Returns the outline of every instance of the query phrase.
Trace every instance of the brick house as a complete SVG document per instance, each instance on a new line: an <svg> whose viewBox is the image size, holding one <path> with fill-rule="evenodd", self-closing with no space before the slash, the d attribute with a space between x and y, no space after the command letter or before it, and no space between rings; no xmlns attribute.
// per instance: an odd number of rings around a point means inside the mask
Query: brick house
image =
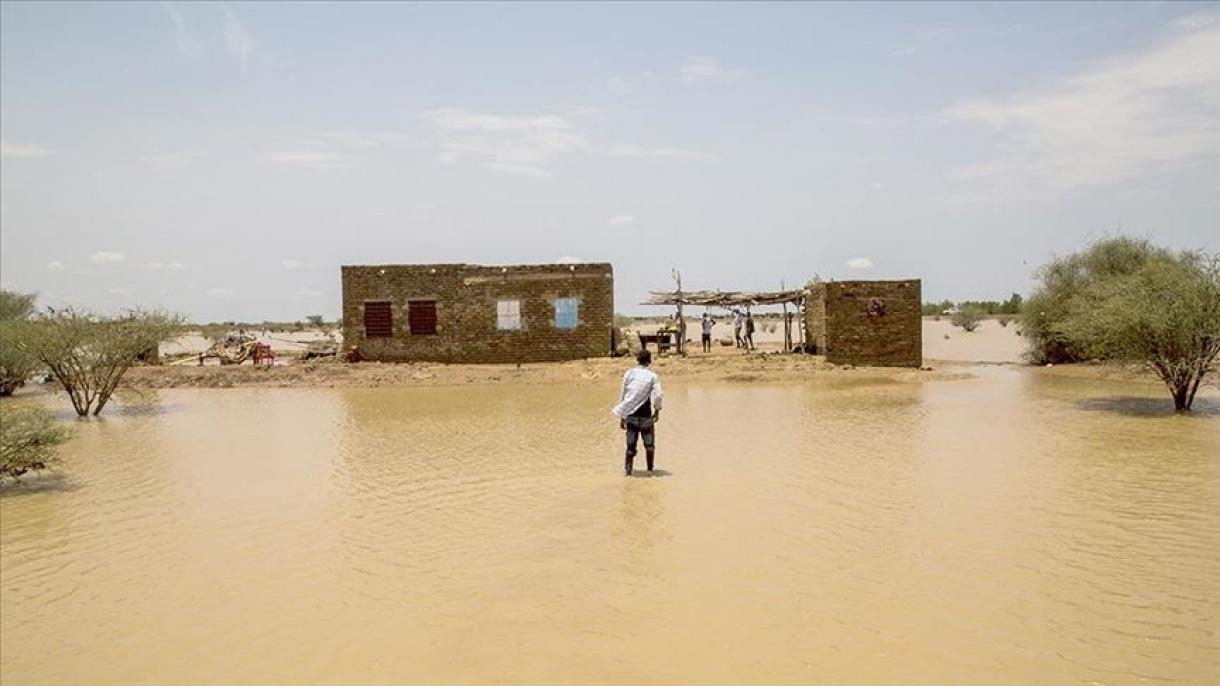
<svg viewBox="0 0 1220 686"><path fill-rule="evenodd" d="M917 279L893 281L834 281L816 284L810 290L805 307L807 335L816 353L825 355L830 363L868 366L892 366L919 367L922 363L921 281Z"/></svg>
<svg viewBox="0 0 1220 686"><path fill-rule="evenodd" d="M451 363L490 363L559 361L610 355L612 347L613 307L613 269L609 263L491 266L460 264L342 266L343 333L346 346L356 346L365 359L380 361L431 361Z"/></svg>

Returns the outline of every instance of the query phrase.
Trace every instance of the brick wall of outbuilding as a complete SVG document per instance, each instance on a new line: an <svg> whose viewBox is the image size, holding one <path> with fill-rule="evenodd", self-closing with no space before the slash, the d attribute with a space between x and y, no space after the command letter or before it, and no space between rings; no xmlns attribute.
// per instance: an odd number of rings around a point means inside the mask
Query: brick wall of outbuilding
<svg viewBox="0 0 1220 686"><path fill-rule="evenodd" d="M487 266L460 264L342 266L344 345L357 346L365 359L387 361L430 361L460 363L544 362L606 356L610 354L613 319L613 273L610 263L561 265ZM364 302L390 300L393 331L390 337L364 337ZM422 335L411 333L408 321L409 300L435 300L437 333ZM497 301L520 300L520 330L502 330L497 327ZM555 326L554 301L560 298L577 299L577 327L568 330Z"/></svg>
<svg viewBox="0 0 1220 686"><path fill-rule="evenodd" d="M819 353L824 354L830 363L868 366L896 366L919 367L922 361L921 280L897 281L836 281L819 284L812 289L806 308L807 327Z"/></svg>

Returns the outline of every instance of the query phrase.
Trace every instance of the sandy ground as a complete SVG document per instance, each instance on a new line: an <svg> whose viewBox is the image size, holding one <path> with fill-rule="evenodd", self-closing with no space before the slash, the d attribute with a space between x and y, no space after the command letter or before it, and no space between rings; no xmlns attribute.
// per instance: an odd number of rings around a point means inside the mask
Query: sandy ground
<svg viewBox="0 0 1220 686"><path fill-rule="evenodd" d="M950 324L947 317L939 318L925 317L922 321L923 355L925 360L985 363L1020 363L1025 349L1025 342L1014 323L1004 327L995 319L984 320L974 332L967 332ZM758 319L754 340L760 350L777 351L782 348L783 331L780 320ZM713 329L713 336L718 352L722 348L717 339L732 340L732 324L726 319L717 321ZM691 340L694 350L699 350L701 327L698 319L687 318L687 338ZM663 323L662 319L637 320L636 328L651 333ZM799 341L799 330L794 330L794 340ZM734 352L734 347L728 346L723 351Z"/></svg>
<svg viewBox="0 0 1220 686"><path fill-rule="evenodd" d="M135 388L212 387L317 387L446 386L476 384L590 384L617 381L631 362L630 358L601 358L560 363L538 364L449 365L434 363L381 364L375 363L348 364L332 359L303 362L295 355L313 342L326 338L320 331L256 332L281 355L273 367L219 366L214 359L201 368L185 357L181 363L133 368L124 379L124 386ZM702 353L698 338L698 320L688 322L688 337L694 338L685 359L673 354L658 357L653 366L667 380L696 380L734 383L803 381L814 378L836 382L901 383L971 377L969 366L982 363L1020 364L1025 345L1014 324L1004 328L994 320L987 320L971 334L931 317L923 319L924 369L860 368L832 365L820 356L781 353L782 333L778 320L761 320L755 335L757 350L749 353L718 341L732 335L728 322L718 323L713 332L715 344L711 353ZM1069 365L1040 371L1057 376L1122 379L1148 379L1148 373L1132 365ZM208 345L201 335L185 336L163 346L162 352L170 356L195 354ZM654 331L661 321L641 320L634 326L645 331Z"/></svg>

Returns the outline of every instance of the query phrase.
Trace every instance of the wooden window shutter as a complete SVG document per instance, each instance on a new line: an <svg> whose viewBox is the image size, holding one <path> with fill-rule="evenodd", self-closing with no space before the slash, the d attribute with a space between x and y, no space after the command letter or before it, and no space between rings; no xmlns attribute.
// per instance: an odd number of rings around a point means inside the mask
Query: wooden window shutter
<svg viewBox="0 0 1220 686"><path fill-rule="evenodd" d="M364 303L364 329L366 338L389 337L393 334L392 306L389 301L374 301Z"/></svg>
<svg viewBox="0 0 1220 686"><path fill-rule="evenodd" d="M435 335L437 331L437 313L435 300L413 300L408 302L408 322L411 335Z"/></svg>

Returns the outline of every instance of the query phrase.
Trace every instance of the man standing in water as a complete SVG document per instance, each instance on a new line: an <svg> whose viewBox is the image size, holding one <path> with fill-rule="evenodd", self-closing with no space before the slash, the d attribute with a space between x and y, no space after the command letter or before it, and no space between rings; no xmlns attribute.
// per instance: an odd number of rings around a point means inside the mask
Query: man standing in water
<svg viewBox="0 0 1220 686"><path fill-rule="evenodd" d="M620 418L620 427L626 431L625 476L632 476L634 458L637 452L637 440L642 437L646 454L647 468L651 476L654 468L655 446L655 424L659 419L662 403L662 390L658 376L649 369L652 354L646 348L639 351L636 356L638 366L629 369L624 376L619 404L612 409L612 414Z"/></svg>

